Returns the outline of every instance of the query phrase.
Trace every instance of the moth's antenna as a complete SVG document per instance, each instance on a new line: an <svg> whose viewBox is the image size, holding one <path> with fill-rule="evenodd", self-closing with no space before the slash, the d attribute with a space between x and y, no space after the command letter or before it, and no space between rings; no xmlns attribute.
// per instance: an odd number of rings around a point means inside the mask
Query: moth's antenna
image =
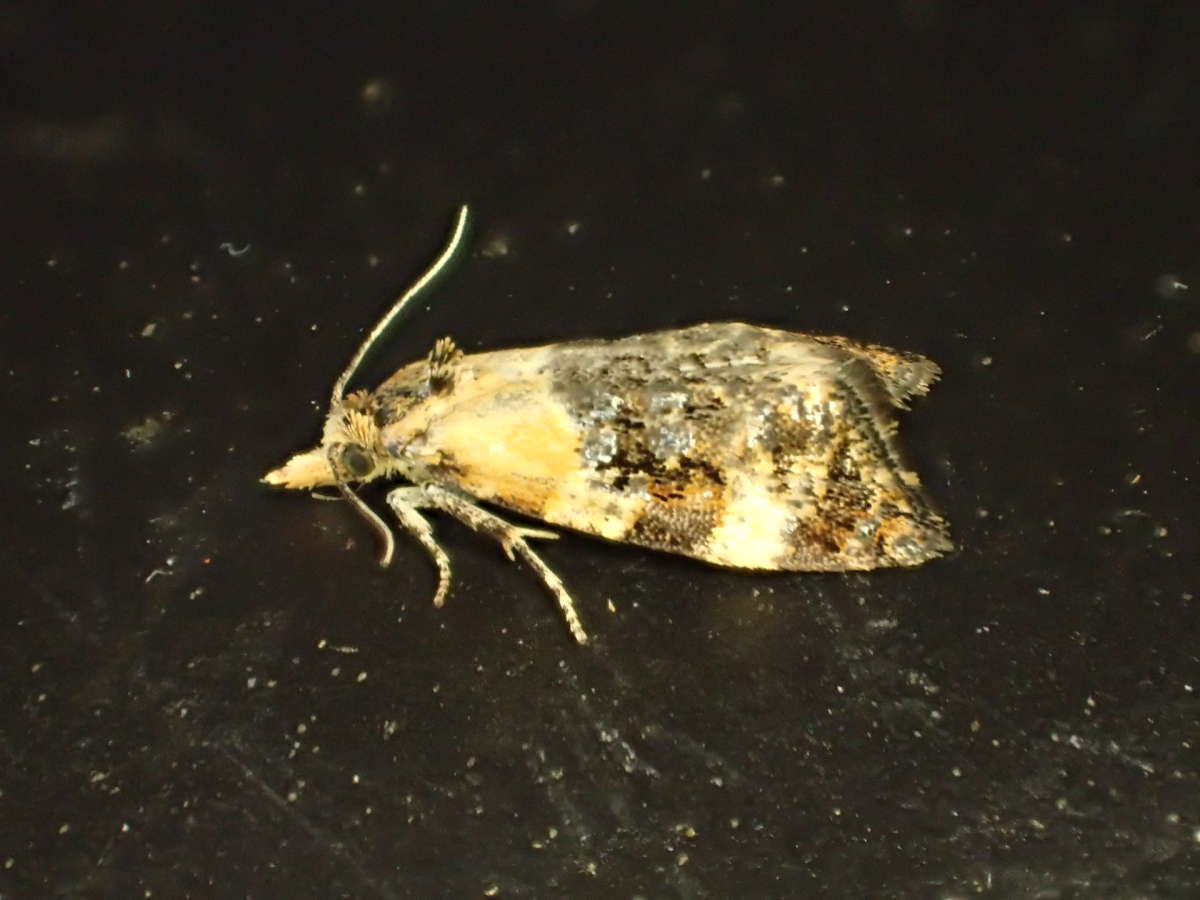
<svg viewBox="0 0 1200 900"><path fill-rule="evenodd" d="M338 470L333 460L333 449L328 450L328 456L337 487L345 500L361 514L376 531L379 535L383 546L380 559L380 567L387 567L391 562L394 550L394 537L391 530L378 514L368 506L338 474Z"/></svg>
<svg viewBox="0 0 1200 900"><path fill-rule="evenodd" d="M447 245L438 258L426 272L403 294L398 298L389 310L371 331L353 356L348 366L335 383L332 392L331 403L336 406L343 398L346 386L375 343L388 329L396 317L414 297L418 295L440 272L455 254L465 233L468 216L468 208L465 204L460 208L454 230Z"/></svg>
<svg viewBox="0 0 1200 900"><path fill-rule="evenodd" d="M388 567L392 559L394 548L394 537L391 530L376 512L372 510L347 484L339 483L339 488L344 497L376 530L380 536L383 546L379 562L380 567Z"/></svg>

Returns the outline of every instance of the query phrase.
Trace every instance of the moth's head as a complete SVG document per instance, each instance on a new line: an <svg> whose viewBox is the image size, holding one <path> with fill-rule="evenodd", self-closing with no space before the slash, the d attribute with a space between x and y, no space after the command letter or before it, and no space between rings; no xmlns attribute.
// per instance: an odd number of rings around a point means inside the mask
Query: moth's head
<svg viewBox="0 0 1200 900"><path fill-rule="evenodd" d="M280 467L267 473L262 480L266 483L291 489L305 489L367 482L387 473L387 456L379 441L379 430L375 420L372 395L366 392L356 392L335 403L327 417L321 444L313 449L295 455Z"/></svg>
<svg viewBox="0 0 1200 900"><path fill-rule="evenodd" d="M269 484L296 489L336 486L341 494L379 533L383 544L380 563L387 566L392 556L394 541L391 531L379 516L357 496L351 485L395 473L399 464L383 447L377 423L378 400L368 392L346 393L346 388L365 358L404 308L430 283L453 257L465 233L468 211L465 205L460 210L450 241L432 266L398 298L366 337L332 388L330 408L320 446L292 457L282 466L266 474L262 480ZM449 366L457 354L451 342L445 341L440 355L437 346L428 363L430 384L441 371L438 366Z"/></svg>

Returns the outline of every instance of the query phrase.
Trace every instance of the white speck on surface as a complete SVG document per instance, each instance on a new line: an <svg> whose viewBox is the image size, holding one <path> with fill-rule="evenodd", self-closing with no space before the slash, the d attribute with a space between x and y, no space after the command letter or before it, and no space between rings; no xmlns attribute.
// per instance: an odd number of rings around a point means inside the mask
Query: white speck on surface
<svg viewBox="0 0 1200 900"><path fill-rule="evenodd" d="M1189 290L1189 285L1181 281L1178 276L1172 273L1165 273L1160 275L1155 279L1154 288L1155 292L1163 299L1172 299L1177 297L1180 293Z"/></svg>

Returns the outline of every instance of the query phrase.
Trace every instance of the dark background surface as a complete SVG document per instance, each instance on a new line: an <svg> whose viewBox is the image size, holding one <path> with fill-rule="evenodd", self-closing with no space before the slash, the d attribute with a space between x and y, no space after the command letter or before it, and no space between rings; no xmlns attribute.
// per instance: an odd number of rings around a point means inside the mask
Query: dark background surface
<svg viewBox="0 0 1200 900"><path fill-rule="evenodd" d="M1200 15L1186 4L1078 2L1034 13L925 0L769 15L741 4L560 3L291 9L145 2L74 14L45 5L0 6L4 100L3 376L5 381L4 629L0 630L0 897L899 897L1179 898L1200 896L1197 399L1200 388L1200 224L1197 191ZM732 319L852 336L929 354L945 368L944 381L904 419L904 438L962 549L922 569L842 576L746 575L570 534L542 552L573 589L594 645L576 648L536 578L453 521L434 522L458 573L447 607L432 609L433 573L420 547L401 537L394 569L378 570L372 534L345 506L267 491L255 479L317 436L329 386L374 318L437 251L458 203L475 207L473 252L401 326L367 381L419 356L444 332L472 350Z"/></svg>

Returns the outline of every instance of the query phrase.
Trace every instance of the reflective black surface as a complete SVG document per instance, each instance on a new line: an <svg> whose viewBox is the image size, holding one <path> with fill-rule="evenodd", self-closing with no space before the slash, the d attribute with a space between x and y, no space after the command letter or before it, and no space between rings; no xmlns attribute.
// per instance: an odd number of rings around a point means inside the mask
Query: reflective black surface
<svg viewBox="0 0 1200 900"><path fill-rule="evenodd" d="M739 4L562 4L278 10L231 4L185 10L150 2L82 14L31 5L0 12L3 63L5 476L3 682L0 692L0 897L1200 897L1197 404L1200 387L1197 163L1198 16L1181 5L1082 3L1040 17L933 2L864 5L855 12L766 17ZM962 550L921 569L840 576L746 575L568 534L543 553L573 589L595 643L575 648L540 584L487 541L438 518L458 579L445 609L432 609L433 572L419 547L402 539L392 571L377 569L372 532L343 505L272 493L255 479L317 437L329 387L377 313L433 257L460 202L476 210L472 255L403 324L371 369L376 381L450 332L468 351L733 318L865 339L929 354L945 368L943 381L903 419L904 437Z"/></svg>

